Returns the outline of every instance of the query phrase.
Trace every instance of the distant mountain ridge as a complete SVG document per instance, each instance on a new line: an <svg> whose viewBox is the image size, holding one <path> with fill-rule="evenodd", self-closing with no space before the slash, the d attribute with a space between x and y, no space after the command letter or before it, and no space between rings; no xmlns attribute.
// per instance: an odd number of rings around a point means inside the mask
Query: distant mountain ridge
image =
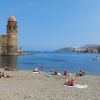
<svg viewBox="0 0 100 100"><path fill-rule="evenodd" d="M64 48L62 48L55 51L57 52L72 52L74 48L70 47L66 47Z"/></svg>
<svg viewBox="0 0 100 100"><path fill-rule="evenodd" d="M90 53L99 53L100 51L100 45L91 44L87 44L87 45L81 47L75 48L70 47L62 48L55 51L59 52L77 52Z"/></svg>
<svg viewBox="0 0 100 100"><path fill-rule="evenodd" d="M96 48L100 47L100 45L94 44L89 44L85 45L79 48Z"/></svg>

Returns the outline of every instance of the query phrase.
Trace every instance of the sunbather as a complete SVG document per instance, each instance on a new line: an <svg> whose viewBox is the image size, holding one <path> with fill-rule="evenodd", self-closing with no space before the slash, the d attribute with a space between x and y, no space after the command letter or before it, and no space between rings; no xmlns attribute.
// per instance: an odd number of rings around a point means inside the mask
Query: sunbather
<svg viewBox="0 0 100 100"><path fill-rule="evenodd" d="M64 75L68 75L67 70L65 70L63 74Z"/></svg>
<svg viewBox="0 0 100 100"><path fill-rule="evenodd" d="M81 70L80 69L79 73L76 74L76 77L85 75L85 72Z"/></svg>
<svg viewBox="0 0 100 100"><path fill-rule="evenodd" d="M11 78L15 76L13 76L7 75L3 72L0 72L0 78Z"/></svg>
<svg viewBox="0 0 100 100"><path fill-rule="evenodd" d="M38 68L36 68L32 71L34 72L38 72Z"/></svg>
<svg viewBox="0 0 100 100"><path fill-rule="evenodd" d="M73 86L74 84L73 79L68 79L65 81L65 85L69 86Z"/></svg>

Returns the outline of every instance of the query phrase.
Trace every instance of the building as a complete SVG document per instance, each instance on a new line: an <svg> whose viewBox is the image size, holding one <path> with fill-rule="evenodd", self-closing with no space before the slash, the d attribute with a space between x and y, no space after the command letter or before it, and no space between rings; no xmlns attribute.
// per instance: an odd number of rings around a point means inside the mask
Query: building
<svg viewBox="0 0 100 100"><path fill-rule="evenodd" d="M17 49L18 51L18 29L17 22L14 16L10 16L7 23L7 27L6 31L7 31L5 35L0 35L0 55L18 55Z"/></svg>

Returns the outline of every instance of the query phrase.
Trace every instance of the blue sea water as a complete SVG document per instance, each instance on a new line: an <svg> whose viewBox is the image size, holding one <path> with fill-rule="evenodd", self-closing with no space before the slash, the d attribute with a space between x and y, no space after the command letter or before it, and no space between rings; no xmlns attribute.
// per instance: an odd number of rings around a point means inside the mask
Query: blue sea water
<svg viewBox="0 0 100 100"><path fill-rule="evenodd" d="M100 75L100 61L98 61L92 58L95 58L96 56L100 57L100 54L92 53L68 53L70 52L66 53L50 52L32 52L33 55L12 56L8 56L0 57L0 64L1 68L3 66L9 65L8 66L16 67L19 70L32 70L36 67L37 67L42 70L47 71L48 71L52 68L57 70L58 71L62 72L66 69L70 72L75 73L79 71L80 69L84 70L87 74L93 74Z"/></svg>

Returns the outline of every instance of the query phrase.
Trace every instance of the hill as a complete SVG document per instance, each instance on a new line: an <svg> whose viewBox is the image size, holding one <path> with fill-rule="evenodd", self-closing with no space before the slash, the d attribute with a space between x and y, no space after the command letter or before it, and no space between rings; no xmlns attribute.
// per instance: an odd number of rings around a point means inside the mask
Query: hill
<svg viewBox="0 0 100 100"><path fill-rule="evenodd" d="M81 47L75 48L70 47L62 48L55 51L57 52L77 52L90 53L99 53L100 51L100 45L88 44L86 45Z"/></svg>
<svg viewBox="0 0 100 100"><path fill-rule="evenodd" d="M74 48L70 47L65 47L67 48L62 48L55 51L57 52L73 52Z"/></svg>
<svg viewBox="0 0 100 100"><path fill-rule="evenodd" d="M89 44L85 45L79 48L99 48L100 46L100 45L94 44Z"/></svg>

